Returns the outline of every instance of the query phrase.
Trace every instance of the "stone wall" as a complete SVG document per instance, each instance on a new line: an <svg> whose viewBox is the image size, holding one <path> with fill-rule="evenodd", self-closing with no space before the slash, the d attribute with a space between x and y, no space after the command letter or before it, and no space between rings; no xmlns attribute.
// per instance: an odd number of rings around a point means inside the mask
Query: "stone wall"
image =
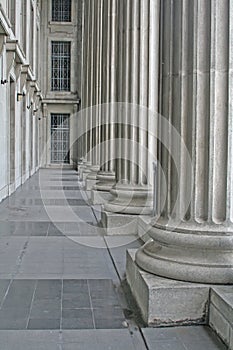
<svg viewBox="0 0 233 350"><path fill-rule="evenodd" d="M40 33L40 13L36 3L28 0L21 3L17 1L1 1L0 8L0 76L1 80L0 87L0 110L1 114L0 123L0 147L1 151L0 158L0 201L10 194L38 169L40 161L40 156L39 151L41 148L39 144L41 128L41 103L42 95L40 91L39 72L39 63L37 59L39 47Z"/></svg>

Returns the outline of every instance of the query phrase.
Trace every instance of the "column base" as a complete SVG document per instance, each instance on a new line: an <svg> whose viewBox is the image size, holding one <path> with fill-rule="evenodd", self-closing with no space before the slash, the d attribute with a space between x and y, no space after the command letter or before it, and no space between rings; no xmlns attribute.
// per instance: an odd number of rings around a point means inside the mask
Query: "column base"
<svg viewBox="0 0 233 350"><path fill-rule="evenodd" d="M115 173L113 172L98 172L97 177L98 181L95 189L101 191L111 192L110 191L115 183Z"/></svg>
<svg viewBox="0 0 233 350"><path fill-rule="evenodd" d="M94 205L102 205L106 203L110 200L111 200L112 195L109 192L105 191L100 191L95 189L97 187L95 186L94 186L94 190L92 187L91 194L91 200Z"/></svg>
<svg viewBox="0 0 233 350"><path fill-rule="evenodd" d="M83 159L79 159L77 163L77 168L81 167L79 166L84 166L86 163L87 162Z"/></svg>
<svg viewBox="0 0 233 350"><path fill-rule="evenodd" d="M90 164L89 166L86 166L84 170L82 172L82 178L81 176L82 181L86 181L87 176L92 172L90 166L91 168Z"/></svg>
<svg viewBox="0 0 233 350"><path fill-rule="evenodd" d="M136 258L137 264L144 270L156 275L182 281L195 283L218 284L233 284L233 237L231 231L222 225L201 225L182 222L176 227L170 227L161 220L153 224L149 234L152 239L137 251Z"/></svg>
<svg viewBox="0 0 233 350"><path fill-rule="evenodd" d="M97 178L96 180L96 176L94 179L94 176L92 173L88 175L85 181L85 187L87 191L91 191L96 184ZM92 176L93 178L89 177Z"/></svg>
<svg viewBox="0 0 233 350"><path fill-rule="evenodd" d="M79 177L80 177L80 179L82 178L82 174L85 169L86 169L86 165L87 163L85 159L81 159L79 163L78 164L78 169L77 169Z"/></svg>
<svg viewBox="0 0 233 350"><path fill-rule="evenodd" d="M78 168L78 172L80 180L84 179L83 178L83 172L85 171L86 167L85 165L80 165Z"/></svg>
<svg viewBox="0 0 233 350"><path fill-rule="evenodd" d="M87 175L86 180L86 190L92 190L92 188L96 185L97 181L97 175L99 168L98 164L97 166L93 166L90 168L91 172Z"/></svg>
<svg viewBox="0 0 233 350"><path fill-rule="evenodd" d="M101 221L102 225L105 229L107 235L135 235L137 232L137 216L133 215L118 214L102 210L101 215Z"/></svg>
<svg viewBox="0 0 233 350"><path fill-rule="evenodd" d="M140 269L135 262L135 256L136 250L128 250L127 254L126 277L132 293L141 311L143 319L148 325L156 327L168 326L195 325L206 324L208 316L208 306L210 286L185 282L181 282L164 278L150 274Z"/></svg>
<svg viewBox="0 0 233 350"><path fill-rule="evenodd" d="M114 199L109 202L105 205L105 210L110 212L126 214L133 215L152 215L153 199L153 194L151 189L147 187L129 185L127 184L117 184L111 189L110 193L112 194Z"/></svg>

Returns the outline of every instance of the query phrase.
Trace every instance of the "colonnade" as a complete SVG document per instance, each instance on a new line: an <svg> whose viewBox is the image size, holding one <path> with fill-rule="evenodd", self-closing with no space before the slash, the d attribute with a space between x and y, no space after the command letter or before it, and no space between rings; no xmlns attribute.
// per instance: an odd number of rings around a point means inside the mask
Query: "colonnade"
<svg viewBox="0 0 233 350"><path fill-rule="evenodd" d="M99 0L95 2L88 0L84 2L85 12L94 10L85 19L84 36L85 50L83 65L85 79L82 99L84 108L97 104L102 104L86 121L89 131L97 110L99 128L95 128L84 135L85 153L91 155L86 164L99 166L96 189L112 192L112 198L104 206L105 211L126 214L151 214L153 182L153 161L158 160L156 217L152 218L149 234L152 239L136 253L136 263L145 270L157 275L185 281L209 283L233 283L233 234L232 225L233 215L232 168L233 164L232 139L233 122L232 109L232 70L233 44L232 37L233 6L229 0L166 1L150 0ZM101 140L99 148L95 148L98 154L96 158L90 152L93 140ZM94 29L93 21L99 29ZM99 136L91 137L91 132ZM93 34L98 36L92 41Z"/></svg>
<svg viewBox="0 0 233 350"><path fill-rule="evenodd" d="M95 190L110 192L113 197L111 201L105 204L105 211L129 214L150 214L152 209L153 160L156 156L156 139L148 132L148 128L156 130L156 117L149 117L148 107L156 113L158 106L158 97L159 57L158 53L159 41L159 14L160 0L136 0L118 1L97 0L95 6L90 2L84 1L84 19L83 42L87 44L84 49L83 62L84 77L82 95L83 114L87 123L84 135L84 152L87 156L84 172L90 172L90 167L98 164L99 168ZM96 142L92 143L93 139L100 140L100 147L96 147ZM88 107L102 104L93 109ZM93 85L93 75L97 79ZM95 62L91 58L96 54ZM93 35L98 36L92 41ZM93 159L93 149L96 155Z"/></svg>

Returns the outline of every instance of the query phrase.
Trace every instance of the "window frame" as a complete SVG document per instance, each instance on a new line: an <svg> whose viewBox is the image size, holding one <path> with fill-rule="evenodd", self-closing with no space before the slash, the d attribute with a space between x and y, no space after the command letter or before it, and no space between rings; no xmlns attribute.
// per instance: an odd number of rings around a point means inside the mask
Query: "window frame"
<svg viewBox="0 0 233 350"><path fill-rule="evenodd" d="M53 9L54 3L57 0L52 0L51 2L50 11L50 15L51 23L63 23L68 24L72 23L73 6L73 1L71 0L59 0L65 2L65 1L69 1L69 7L70 9L68 21L63 18L59 18L59 16L55 17L53 17L54 13Z"/></svg>
<svg viewBox="0 0 233 350"><path fill-rule="evenodd" d="M51 72L50 87L50 91L55 92L71 92L71 41L52 40L51 43ZM57 53L57 66L55 69L54 67L56 59L56 56L53 51L54 49L54 44L60 44L60 48L63 44L63 48L67 44L69 47L68 49L69 53L66 58L65 56L62 57L61 51ZM55 73L57 72L57 76L55 76L56 74ZM63 50L63 54L64 56L64 52ZM65 81L66 79L66 83L65 85ZM67 77L64 76L67 75Z"/></svg>

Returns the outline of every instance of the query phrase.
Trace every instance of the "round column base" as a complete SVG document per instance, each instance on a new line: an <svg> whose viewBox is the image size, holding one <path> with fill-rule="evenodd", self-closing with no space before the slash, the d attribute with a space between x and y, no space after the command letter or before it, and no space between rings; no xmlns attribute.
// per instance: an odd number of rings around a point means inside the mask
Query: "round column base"
<svg viewBox="0 0 233 350"><path fill-rule="evenodd" d="M151 188L147 187L129 185L125 185L121 184L122 185L116 185L112 188L110 192L114 197L114 199L105 204L105 210L110 212L127 214L142 215L148 215L152 214L153 202L153 193Z"/></svg>
<svg viewBox="0 0 233 350"><path fill-rule="evenodd" d="M98 172L97 177L98 182L95 187L95 190L107 192L111 192L110 191L115 184L115 173L113 172Z"/></svg>
<svg viewBox="0 0 233 350"><path fill-rule="evenodd" d="M99 170L99 166L98 165L94 165L92 166L87 170L91 170L90 171L86 179L95 180L97 180L97 174Z"/></svg>
<svg viewBox="0 0 233 350"><path fill-rule="evenodd" d="M190 282L212 284L233 284L233 235L232 230L226 233L227 227L224 232L223 226L219 231L216 226L211 232L211 226L203 225L198 226L198 224L190 224L190 229L187 229L188 224L184 224L172 230L167 227L164 227L158 224L152 227L149 234L152 239L136 252L136 261L139 267L153 274L175 280Z"/></svg>

